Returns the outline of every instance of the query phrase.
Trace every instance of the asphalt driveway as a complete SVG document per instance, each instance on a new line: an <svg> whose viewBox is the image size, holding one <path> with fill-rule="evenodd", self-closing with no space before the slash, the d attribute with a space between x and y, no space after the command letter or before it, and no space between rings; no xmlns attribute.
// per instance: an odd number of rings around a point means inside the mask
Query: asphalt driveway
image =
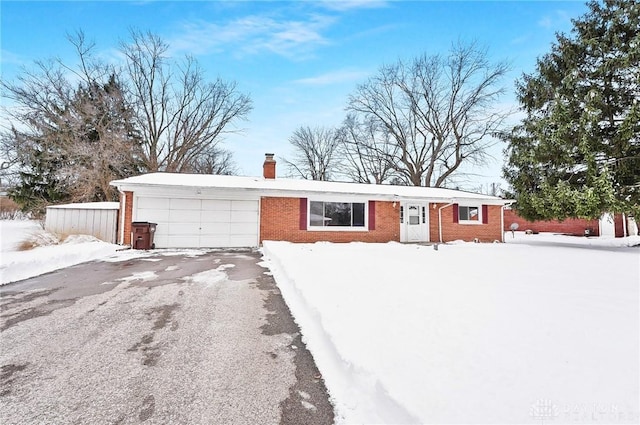
<svg viewBox="0 0 640 425"><path fill-rule="evenodd" d="M158 251L147 257L114 262L92 262L0 287L0 424L44 423L53 424L91 423L96 424L168 423L191 424L324 424L333 422L333 412L322 379L272 278L259 264L261 254L251 251L194 251L190 254Z"/></svg>

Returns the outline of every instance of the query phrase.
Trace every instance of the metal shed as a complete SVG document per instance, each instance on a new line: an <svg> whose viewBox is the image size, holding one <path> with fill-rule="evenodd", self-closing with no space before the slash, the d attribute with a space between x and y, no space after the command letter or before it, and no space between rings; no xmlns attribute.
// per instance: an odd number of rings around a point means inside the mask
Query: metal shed
<svg viewBox="0 0 640 425"><path fill-rule="evenodd" d="M91 235L103 241L111 243L116 243L117 239L117 230L119 202L93 202L91 203L81 203L51 206L47 207L45 229L49 232L62 235L81 234Z"/></svg>

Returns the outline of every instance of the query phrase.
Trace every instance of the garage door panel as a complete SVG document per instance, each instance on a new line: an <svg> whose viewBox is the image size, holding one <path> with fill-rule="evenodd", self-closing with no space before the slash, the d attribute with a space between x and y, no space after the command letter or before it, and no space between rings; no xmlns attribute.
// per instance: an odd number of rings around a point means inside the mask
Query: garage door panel
<svg viewBox="0 0 640 425"><path fill-rule="evenodd" d="M254 201L237 201L233 200L235 201L231 201L231 207L232 211L258 211L258 202Z"/></svg>
<svg viewBox="0 0 640 425"><path fill-rule="evenodd" d="M169 247L168 244L168 237L167 235L163 235L155 234L154 237L154 243L157 249L158 248L164 248Z"/></svg>
<svg viewBox="0 0 640 425"><path fill-rule="evenodd" d="M141 197L136 199L137 209L150 209L154 210L161 209L169 209L170 203L170 199L166 198L145 197Z"/></svg>
<svg viewBox="0 0 640 425"><path fill-rule="evenodd" d="M169 226L169 230L168 234L172 236L187 235L199 235L200 231L200 223L171 223Z"/></svg>
<svg viewBox="0 0 640 425"><path fill-rule="evenodd" d="M231 218L231 211L206 211L202 210L201 217L202 222L207 222L211 223L220 222L229 222Z"/></svg>
<svg viewBox="0 0 640 425"><path fill-rule="evenodd" d="M139 209L136 217L136 221L145 221L157 223L164 223L169 222L170 219L169 210L161 210L143 209Z"/></svg>
<svg viewBox="0 0 640 425"><path fill-rule="evenodd" d="M255 236L251 235L231 235L230 238L229 245L227 246L234 247L249 247L256 246L256 240Z"/></svg>
<svg viewBox="0 0 640 425"><path fill-rule="evenodd" d="M173 209L180 210L199 210L201 207L201 200L199 199L172 198L170 201L170 209L175 210Z"/></svg>
<svg viewBox="0 0 640 425"><path fill-rule="evenodd" d="M256 234L256 223L231 223L230 227L230 235L247 235Z"/></svg>
<svg viewBox="0 0 640 425"><path fill-rule="evenodd" d="M157 248L221 247L241 247L256 246L258 242L259 203L255 201L200 199L141 197L136 205L135 217L137 221L148 221L158 223L154 239Z"/></svg>
<svg viewBox="0 0 640 425"><path fill-rule="evenodd" d="M201 220L201 215L199 210L170 210L169 214L169 218L170 222L178 222L195 223L199 223Z"/></svg>
<svg viewBox="0 0 640 425"><path fill-rule="evenodd" d="M257 221L257 216L256 212L250 211L232 211L231 217L231 221L233 222L242 223L249 222L256 223Z"/></svg>
<svg viewBox="0 0 640 425"><path fill-rule="evenodd" d="M182 235L182 236L173 235L168 237L167 247L172 248L195 248L199 247L199 237L197 236Z"/></svg>
<svg viewBox="0 0 640 425"><path fill-rule="evenodd" d="M227 200L202 200L202 205L201 209L204 211L229 211L231 208L231 201Z"/></svg>
<svg viewBox="0 0 640 425"><path fill-rule="evenodd" d="M214 234L231 234L231 226L229 222L223 222L221 223L201 223L201 235Z"/></svg>

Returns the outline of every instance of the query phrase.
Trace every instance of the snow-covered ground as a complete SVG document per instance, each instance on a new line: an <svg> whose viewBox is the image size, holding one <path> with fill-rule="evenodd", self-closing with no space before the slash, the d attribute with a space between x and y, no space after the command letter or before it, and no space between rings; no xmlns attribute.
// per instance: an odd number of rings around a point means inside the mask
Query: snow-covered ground
<svg viewBox="0 0 640 425"><path fill-rule="evenodd" d="M90 236L74 235L67 237L62 243L54 244L58 241L54 236L44 231L38 222L27 220L0 220L0 237L1 241L0 262L0 285L28 278L80 263L112 255L123 247L100 241ZM29 250L18 250L19 244L29 239L35 239L45 243L55 243L51 245L40 246Z"/></svg>
<svg viewBox="0 0 640 425"><path fill-rule="evenodd" d="M640 243L640 238L609 239L517 234L514 239L507 233L506 244L451 243L434 247L393 243L383 244L292 244L284 242L265 242L264 257L301 329L327 384L341 423L622 423L639 422L640 247L627 248ZM85 237L73 237L60 244L16 252L16 246L28 237L51 239L34 221L0 221L0 271L2 284L93 259L116 261L152 254L139 251L118 251L121 247ZM163 250L163 255L201 254L202 250Z"/></svg>
<svg viewBox="0 0 640 425"><path fill-rule="evenodd" d="M39 222L30 220L0 220L0 239L1 243L0 260L0 285L25 279L84 262L95 260L114 262L126 261L130 259L160 255L165 256L180 255L194 257L202 255L209 250L199 249L169 249L142 251L138 250L131 250L119 245L107 243L87 235L71 235L61 242L53 235L43 230ZM20 243L31 240L43 245L27 250L18 250Z"/></svg>
<svg viewBox="0 0 640 425"><path fill-rule="evenodd" d="M640 247L627 248L640 243L640 238L604 239L542 235L507 234L507 244L452 243L437 247L399 244L352 244L264 242L264 255L318 365L336 408L339 423L464 423L507 424L534 423L635 423L639 422Z"/></svg>

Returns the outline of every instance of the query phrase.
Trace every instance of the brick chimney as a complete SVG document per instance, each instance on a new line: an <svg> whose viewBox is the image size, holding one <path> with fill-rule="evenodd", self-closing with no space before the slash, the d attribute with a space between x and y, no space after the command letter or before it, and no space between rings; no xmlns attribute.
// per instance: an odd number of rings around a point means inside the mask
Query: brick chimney
<svg viewBox="0 0 640 425"><path fill-rule="evenodd" d="M266 179L275 179L276 175L276 162L274 158L274 153L265 153L265 160L263 166L263 177Z"/></svg>

